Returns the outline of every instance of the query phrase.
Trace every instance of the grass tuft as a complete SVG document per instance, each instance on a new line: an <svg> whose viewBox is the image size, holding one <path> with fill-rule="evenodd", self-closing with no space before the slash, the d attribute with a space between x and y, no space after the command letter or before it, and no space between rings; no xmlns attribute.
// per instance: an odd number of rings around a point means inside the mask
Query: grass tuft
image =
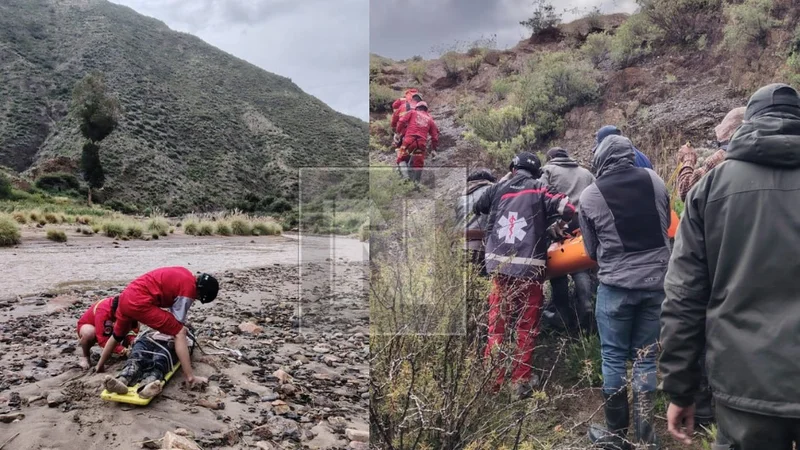
<svg viewBox="0 0 800 450"><path fill-rule="evenodd" d="M212 236L214 233L214 227L213 223L209 222L201 222L198 228L197 236Z"/></svg>
<svg viewBox="0 0 800 450"><path fill-rule="evenodd" d="M219 221L216 228L216 233L223 236L230 236L232 235L232 231L230 226L227 222L223 221Z"/></svg>
<svg viewBox="0 0 800 450"><path fill-rule="evenodd" d="M0 215L0 246L10 246L18 244L20 241L21 236L18 223L13 217L6 215Z"/></svg>
<svg viewBox="0 0 800 450"><path fill-rule="evenodd" d="M166 236L170 228L168 221L164 217L153 216L147 223L146 228L148 232L152 232L153 234L157 234L161 236Z"/></svg>
<svg viewBox="0 0 800 450"><path fill-rule="evenodd" d="M62 230L53 229L49 229L46 233L47 239L57 242L67 242L67 237L66 233Z"/></svg>
<svg viewBox="0 0 800 450"><path fill-rule="evenodd" d="M252 234L252 227L249 221L246 217L240 216L236 216L230 221L231 229L233 234L239 236L247 236Z"/></svg>

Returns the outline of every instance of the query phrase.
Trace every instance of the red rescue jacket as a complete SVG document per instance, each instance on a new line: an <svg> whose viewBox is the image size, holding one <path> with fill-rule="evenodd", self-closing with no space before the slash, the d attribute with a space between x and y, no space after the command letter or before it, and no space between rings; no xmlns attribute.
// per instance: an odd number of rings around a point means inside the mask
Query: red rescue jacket
<svg viewBox="0 0 800 450"><path fill-rule="evenodd" d="M434 120L427 111L414 110L403 116L399 121L397 129L398 134L405 135L404 144L411 142L415 143L412 148L407 148L411 150L419 148L424 149L427 142L428 136L430 136L432 148L434 151L438 149L439 132Z"/></svg>
<svg viewBox="0 0 800 450"><path fill-rule="evenodd" d="M416 102L411 98L416 94L418 94L418 90L413 88L406 90L403 98L396 99L392 105L393 111L391 122L392 131L395 131L400 118L410 111L413 111L416 106Z"/></svg>

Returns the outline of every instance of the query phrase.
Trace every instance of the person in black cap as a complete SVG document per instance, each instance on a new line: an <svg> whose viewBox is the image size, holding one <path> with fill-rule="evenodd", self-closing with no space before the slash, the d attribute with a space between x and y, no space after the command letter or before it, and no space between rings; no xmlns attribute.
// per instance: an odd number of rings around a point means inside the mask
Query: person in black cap
<svg viewBox="0 0 800 450"><path fill-rule="evenodd" d="M715 402L718 435L725 438L738 450L767 449L791 449L800 442L800 391L796 388L800 373L800 348L795 345L800 324L800 292L797 281L800 265L797 255L800 246L800 97L795 89L785 84L771 84L760 89L749 99L743 122L729 143L725 161L703 177L688 194L665 281L666 298L662 306L660 371L663 376L663 391L671 397L667 415L669 432L687 445L692 439L695 395L701 388L701 369L697 359L705 347L708 376Z"/></svg>
<svg viewBox="0 0 800 450"><path fill-rule="evenodd" d="M503 342L507 317L516 316L517 347L514 357L511 378L515 395L519 398L529 397L540 379L532 370L533 352L538 331L543 299L542 285L545 273L548 225L557 227L570 222L575 212L575 208L566 196L541 182L541 163L536 156L528 152L522 152L513 159L513 176L505 182L493 185L475 204L473 211L476 215L488 214L485 257L487 271L492 274L493 288L489 298L489 337L484 357L490 359L495 349ZM505 380L505 370L501 369L495 387L499 387ZM557 223L550 225L548 220L561 219Z"/></svg>
<svg viewBox="0 0 800 450"><path fill-rule="evenodd" d="M592 281L590 271L586 270L550 280L551 288L551 300L548 304L543 314L545 323L555 328L571 329L575 327L580 328L587 328L591 325L592 303ZM577 161L569 157L565 149L556 147L550 149L547 153L548 160L542 171L541 181L568 196L571 202L576 208L576 213L566 231L571 233L579 229L579 223L578 216L580 212L579 198L584 189L594 183L595 178L590 171L580 166ZM575 287L575 299L570 298L569 287L569 276L573 280Z"/></svg>
<svg viewBox="0 0 800 450"><path fill-rule="evenodd" d="M622 136L621 130L617 127L613 125L607 125L600 128L596 134L596 144L593 153L597 150L601 143L609 136L615 135ZM647 156L635 147L633 147L635 155L634 163L635 167L653 169L652 163L650 161Z"/></svg>

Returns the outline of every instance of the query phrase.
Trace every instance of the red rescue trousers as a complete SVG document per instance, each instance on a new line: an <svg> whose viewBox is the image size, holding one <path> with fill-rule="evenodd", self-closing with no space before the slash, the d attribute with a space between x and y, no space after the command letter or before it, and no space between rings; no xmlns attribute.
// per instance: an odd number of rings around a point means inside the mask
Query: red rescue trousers
<svg viewBox="0 0 800 450"><path fill-rule="evenodd" d="M420 169L424 167L425 154L426 150L425 144L427 143L417 136L407 136L403 139L401 147L398 150L398 157L396 163L407 161L409 162L410 167Z"/></svg>
<svg viewBox="0 0 800 450"><path fill-rule="evenodd" d="M493 278L493 287L489 297L488 342L484 355L486 359L490 359L493 349L503 343L507 320L511 319L516 321L516 349L512 357L512 382L526 382L531 378L534 348L536 339L539 333L539 326L543 302L542 283L533 280L511 277L496 274ZM501 362L497 382L498 386L504 382L506 373L505 366L505 360Z"/></svg>

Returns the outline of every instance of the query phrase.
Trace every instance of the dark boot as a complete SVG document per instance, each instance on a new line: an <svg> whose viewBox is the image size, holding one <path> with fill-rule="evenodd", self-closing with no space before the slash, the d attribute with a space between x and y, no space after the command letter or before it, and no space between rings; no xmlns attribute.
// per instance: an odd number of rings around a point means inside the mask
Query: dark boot
<svg viewBox="0 0 800 450"><path fill-rule="evenodd" d="M627 388L610 395L603 392L604 404L604 410L606 421L606 428L598 424L591 424L589 429L588 436L595 448L607 450L631 450L631 446L627 439L627 434L629 423L629 407L627 393Z"/></svg>
<svg viewBox="0 0 800 450"><path fill-rule="evenodd" d="M570 328L569 299L569 289L568 278L565 276L550 280L551 286L551 299L541 314L546 326L557 331L564 331Z"/></svg>
<svg viewBox="0 0 800 450"><path fill-rule="evenodd" d="M634 408L633 413L635 442L638 444L644 444L643 449L652 450L659 450L659 446L654 426L654 417L655 391L639 393L634 392L633 404Z"/></svg>

